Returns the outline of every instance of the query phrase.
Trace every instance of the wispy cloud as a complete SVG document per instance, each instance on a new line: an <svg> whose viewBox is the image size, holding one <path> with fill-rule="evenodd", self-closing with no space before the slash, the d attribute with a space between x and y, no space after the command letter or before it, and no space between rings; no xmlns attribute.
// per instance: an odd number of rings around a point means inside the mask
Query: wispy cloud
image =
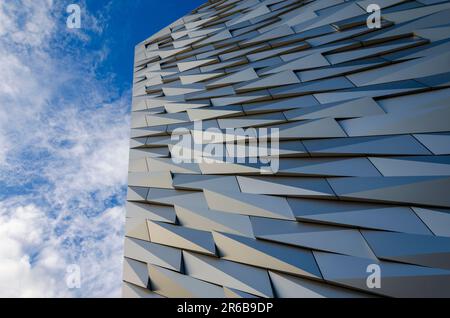
<svg viewBox="0 0 450 318"><path fill-rule="evenodd" d="M0 129L0 199L0 296L36 297L105 296L118 296L120 292L122 237L124 216L123 203L127 171L128 151L128 115L129 95L111 87L111 74L99 74L96 69L108 52L107 46L93 51L85 49L92 39L101 36L102 25L107 22L107 17L94 17L84 12L84 30L65 30L64 3L50 0L1 1L0 4ZM66 268L68 264L77 264L81 267L82 289L68 289L65 282Z"/></svg>

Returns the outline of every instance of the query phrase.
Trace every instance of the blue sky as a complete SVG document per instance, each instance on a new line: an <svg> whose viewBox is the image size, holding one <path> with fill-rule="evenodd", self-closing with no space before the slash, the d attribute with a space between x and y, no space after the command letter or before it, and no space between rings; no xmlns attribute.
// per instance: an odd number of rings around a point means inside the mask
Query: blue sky
<svg viewBox="0 0 450 318"><path fill-rule="evenodd" d="M92 41L92 45L94 49L98 49L103 45L107 45L111 50L107 59L103 65L99 68L99 72L114 73L116 78L115 85L124 89L129 89L132 82L133 50L135 45L199 6L206 1L200 0L170 0L166 1L156 0L116 0L112 1L100 0L86 0L86 9L92 14L97 16L108 15L107 21L103 26L103 36Z"/></svg>
<svg viewBox="0 0 450 318"><path fill-rule="evenodd" d="M21 0L17 1L0 1L0 152L0 268L0 297L120 297L123 229L128 157L129 115L134 45L198 6L203 1L189 0L158 1L154 0ZM78 30L66 29L66 6L71 3L79 4L82 8L82 27ZM68 289L66 282L68 269L73 265L80 267L81 288Z"/></svg>

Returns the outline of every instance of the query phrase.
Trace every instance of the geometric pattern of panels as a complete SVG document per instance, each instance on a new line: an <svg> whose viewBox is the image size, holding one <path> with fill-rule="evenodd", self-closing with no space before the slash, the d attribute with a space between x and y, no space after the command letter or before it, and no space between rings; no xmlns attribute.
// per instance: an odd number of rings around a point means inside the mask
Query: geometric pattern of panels
<svg viewBox="0 0 450 318"><path fill-rule="evenodd" d="M380 0L382 27L371 29L366 26L368 0L211 0L136 46L135 56L123 287L123 297L450 297L450 1L432 0ZM194 139L194 121L203 121L202 129L213 128L222 133L228 128L277 128L279 132L279 169L274 174L261 174L258 165L244 162L177 163L173 161L173 131L184 127ZM381 288L369 288L366 283L369 264L377 264L381 270Z"/></svg>

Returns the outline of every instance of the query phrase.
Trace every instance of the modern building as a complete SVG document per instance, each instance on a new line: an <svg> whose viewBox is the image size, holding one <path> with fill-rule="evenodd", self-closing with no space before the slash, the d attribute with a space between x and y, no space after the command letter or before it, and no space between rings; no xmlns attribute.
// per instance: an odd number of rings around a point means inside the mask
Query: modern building
<svg viewBox="0 0 450 318"><path fill-rule="evenodd" d="M136 46L124 266L123 297L450 297L450 2L437 0L354 0L211 0Z"/></svg>

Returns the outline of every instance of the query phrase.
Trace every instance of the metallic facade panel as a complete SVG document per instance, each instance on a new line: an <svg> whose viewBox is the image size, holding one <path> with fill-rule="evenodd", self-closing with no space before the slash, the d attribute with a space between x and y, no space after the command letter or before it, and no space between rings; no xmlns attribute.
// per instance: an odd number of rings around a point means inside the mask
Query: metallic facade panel
<svg viewBox="0 0 450 318"><path fill-rule="evenodd" d="M123 279L123 296L148 298L169 297L221 297L242 298L265 297L345 298L360 297L450 297L450 61L449 57L450 41L450 1L418 1L379 0L381 22L374 28L369 28L367 8L373 2L357 0L209 0L203 5L137 45L135 55Z"/></svg>

